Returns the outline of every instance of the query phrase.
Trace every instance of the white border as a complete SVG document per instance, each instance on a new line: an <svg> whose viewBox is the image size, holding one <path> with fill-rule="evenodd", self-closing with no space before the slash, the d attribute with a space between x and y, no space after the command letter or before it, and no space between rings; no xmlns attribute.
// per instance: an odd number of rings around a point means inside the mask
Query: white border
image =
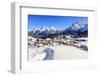
<svg viewBox="0 0 100 76"><path fill-rule="evenodd" d="M95 60L93 56L94 56L94 52L95 48L93 47L96 45L92 44L96 42L94 40L96 36L95 35L96 30L95 25L95 15L96 10L92 8L75 7L71 7L67 6L67 9L64 5L64 7L54 6L43 4L39 5L24 3L12 3L12 58L11 63L12 61L12 66L11 71L14 73L31 72L40 72L53 71L59 69L57 70L61 69L60 70L71 68L84 67L82 68L86 67L86 68L90 67L94 65L94 60ZM27 43L26 38L25 40L26 36L25 38L26 34L25 31L27 31L27 26L23 26L24 23L25 25L27 24L23 22L28 22L24 19L27 19L26 15L30 13L31 14L35 13L33 14L50 15L71 15L71 17L73 13L73 17L74 15L87 16L89 17L89 44L88 42L89 46L89 50L93 50L91 51L89 51L89 59L87 60L65 60L61 61L63 60L58 61L60 60L50 61L46 61L40 62L42 61L36 62L31 62L33 63L26 62L25 57L26 53L22 51L27 49L23 45L25 43ZM80 14L76 12L75 11L81 12L80 13ZM28 9L27 8L27 7L31 9L30 10ZM70 11L68 12L65 11L68 10ZM65 14L65 12L68 13L69 14ZM45 11L46 13L42 13ZM59 13L55 12L58 11ZM46 12L47 9L48 12ZM71 12L72 10L72 13L69 13ZM94 26L92 26L90 25L94 25ZM23 9L24 7L24 11ZM45 7L46 6L48 7ZM22 20L23 19L25 20Z"/></svg>

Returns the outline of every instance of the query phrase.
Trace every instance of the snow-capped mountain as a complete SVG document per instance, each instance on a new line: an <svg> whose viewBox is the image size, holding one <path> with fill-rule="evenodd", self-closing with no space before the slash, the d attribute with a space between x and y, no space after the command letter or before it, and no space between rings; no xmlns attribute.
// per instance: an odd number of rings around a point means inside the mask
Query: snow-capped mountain
<svg viewBox="0 0 100 76"><path fill-rule="evenodd" d="M85 36L86 37L88 33L87 34L88 30L88 24L85 24L77 22L75 23L73 23L70 27L66 28L65 26L65 30L58 29L53 26L49 27L42 27L38 29L34 29L34 30L29 32L28 34L34 37L55 37L59 35L73 35L75 37L80 37Z"/></svg>
<svg viewBox="0 0 100 76"><path fill-rule="evenodd" d="M33 36L36 37L34 36L39 37L50 37L55 35L55 36L59 34L61 31L61 30L54 28L56 27L50 26L52 27L42 27L34 31L34 30L29 32L29 35Z"/></svg>
<svg viewBox="0 0 100 76"><path fill-rule="evenodd" d="M74 23L68 28L66 29L69 30L76 31L83 30L88 28L88 25L86 24L84 24L77 22L75 23Z"/></svg>
<svg viewBox="0 0 100 76"><path fill-rule="evenodd" d="M66 28L63 32L64 35L73 35L74 37L78 37L87 36L88 32L87 34L88 30L88 24L84 24L77 22L75 23L73 23L70 27Z"/></svg>

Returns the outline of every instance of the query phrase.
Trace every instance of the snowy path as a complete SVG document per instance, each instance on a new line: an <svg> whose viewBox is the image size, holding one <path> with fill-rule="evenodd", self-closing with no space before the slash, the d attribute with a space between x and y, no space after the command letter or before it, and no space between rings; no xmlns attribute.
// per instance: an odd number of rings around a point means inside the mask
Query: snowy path
<svg viewBox="0 0 100 76"><path fill-rule="evenodd" d="M87 59L88 57L88 53L87 52L71 46L60 45L56 45L58 46L53 46L55 47L51 46L48 48L50 48L54 50L54 60L67 59ZM29 49L29 61L32 61L41 60L45 57L45 53L40 53L46 48L48 47L39 47L41 48L39 48ZM37 50L39 54L38 54L35 56L34 56L36 53L35 49L36 50Z"/></svg>

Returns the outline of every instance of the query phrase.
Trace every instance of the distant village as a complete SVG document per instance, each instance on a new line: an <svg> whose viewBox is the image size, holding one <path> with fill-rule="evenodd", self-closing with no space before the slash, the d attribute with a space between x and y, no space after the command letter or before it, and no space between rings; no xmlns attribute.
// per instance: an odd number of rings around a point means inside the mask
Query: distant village
<svg viewBox="0 0 100 76"><path fill-rule="evenodd" d="M80 49L81 48L83 50L88 50L87 46L86 45L82 45L81 42L86 42L88 41L84 38L85 39L77 39L79 38L76 39L66 35L60 35L60 36L52 38L35 38L31 36L28 36L28 45L31 47L39 47L37 48L45 46L50 46L61 45L72 46Z"/></svg>

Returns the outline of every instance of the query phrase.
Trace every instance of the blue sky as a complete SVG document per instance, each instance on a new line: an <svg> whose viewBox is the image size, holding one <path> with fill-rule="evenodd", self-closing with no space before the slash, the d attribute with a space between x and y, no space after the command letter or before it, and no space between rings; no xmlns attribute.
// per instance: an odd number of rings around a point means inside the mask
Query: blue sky
<svg viewBox="0 0 100 76"><path fill-rule="evenodd" d="M34 28L37 29L41 28L42 26L47 27L53 26L54 27L58 29L60 29L58 28L64 29L70 26L71 26L72 23L80 22L81 23L88 23L88 17L84 17L74 16L52 16L48 15L50 16L44 15L28 15L28 30L30 31L34 29Z"/></svg>

